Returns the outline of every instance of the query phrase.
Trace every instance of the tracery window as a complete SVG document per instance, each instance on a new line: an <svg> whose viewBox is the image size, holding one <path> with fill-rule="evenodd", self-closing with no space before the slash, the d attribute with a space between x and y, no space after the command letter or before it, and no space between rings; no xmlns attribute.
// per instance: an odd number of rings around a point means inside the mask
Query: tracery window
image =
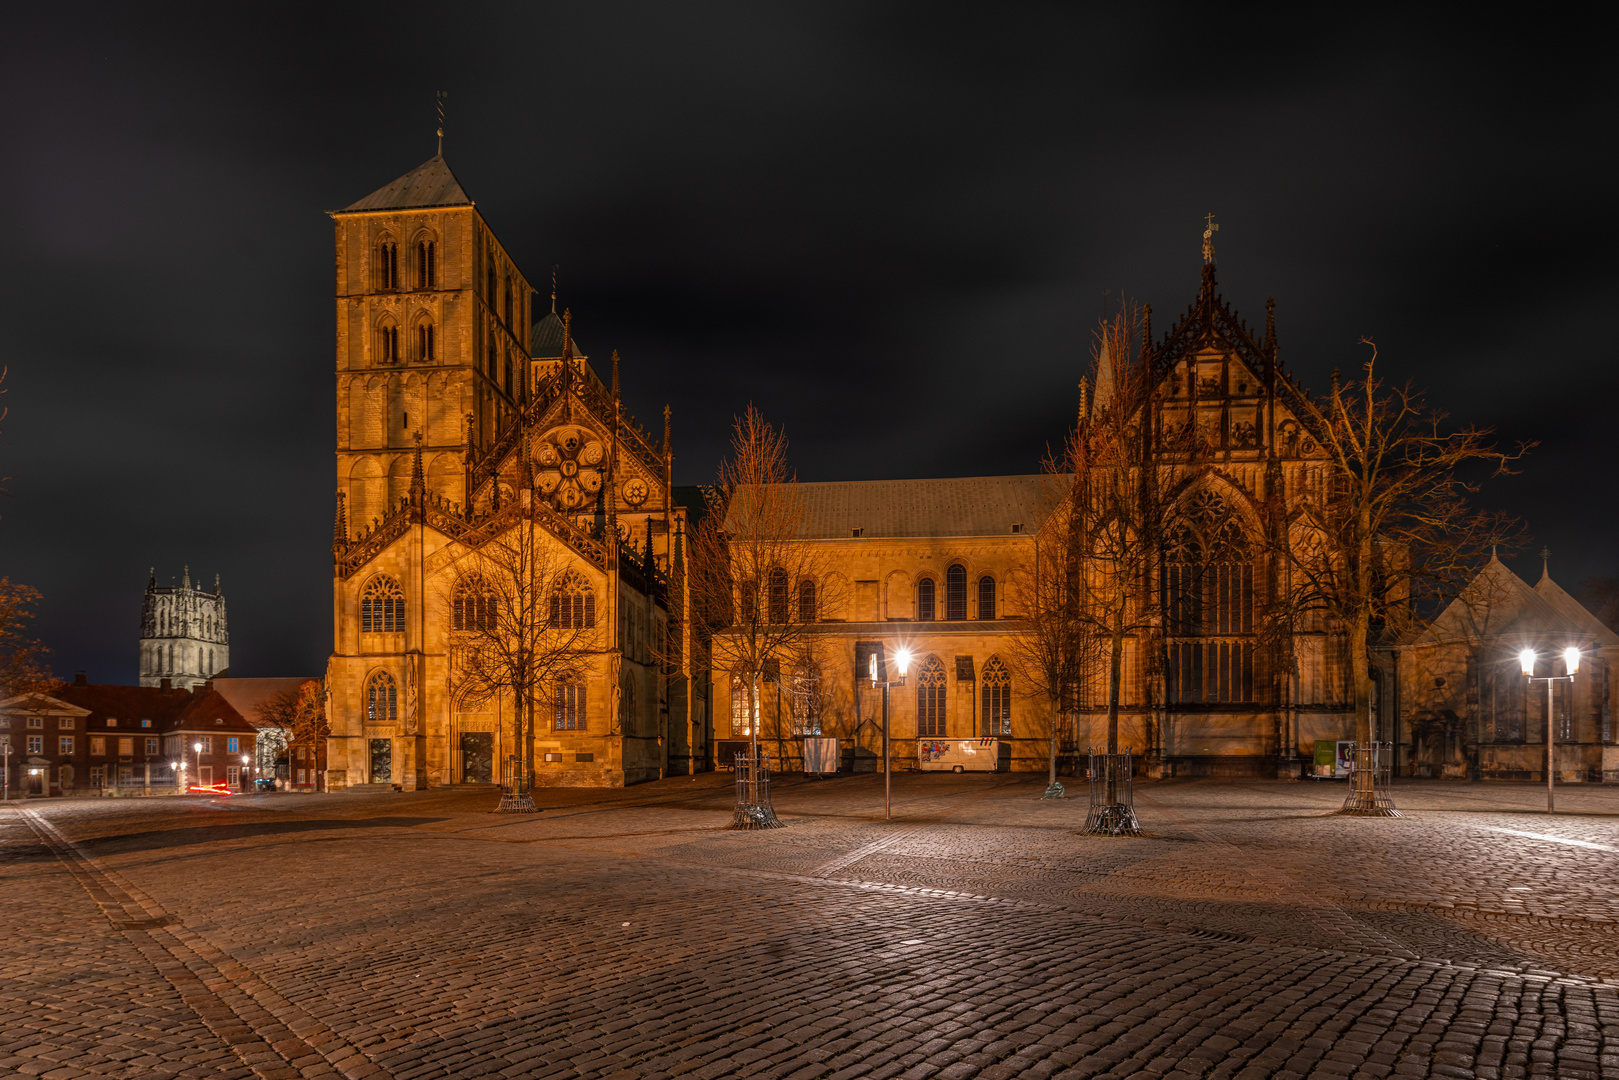
<svg viewBox="0 0 1619 1080"><path fill-rule="evenodd" d="M946 733L946 694L945 671L942 661L936 656L930 656L917 675L918 737L943 737Z"/></svg>
<svg viewBox="0 0 1619 1080"><path fill-rule="evenodd" d="M384 237L378 245L377 286L378 290L393 290L399 288L398 254L397 245L392 239Z"/></svg>
<svg viewBox="0 0 1619 1080"><path fill-rule="evenodd" d="M982 710L986 734L992 736L1011 736L1011 676L1004 663L997 657L992 657L984 667L981 674Z"/></svg>
<svg viewBox="0 0 1619 1080"><path fill-rule="evenodd" d="M436 244L433 240L419 240L416 246L416 287L420 289L436 287Z"/></svg>
<svg viewBox="0 0 1619 1080"><path fill-rule="evenodd" d="M919 580L917 587L917 619L921 621L933 621L936 617L936 588L935 583L931 577L924 577Z"/></svg>
<svg viewBox="0 0 1619 1080"><path fill-rule="evenodd" d="M1171 640L1168 645L1167 695L1172 703L1250 702L1255 700L1254 649L1254 560L1242 527L1221 498L1208 492L1194 502L1188 514L1170 533L1164 572L1165 601Z"/></svg>
<svg viewBox="0 0 1619 1080"><path fill-rule="evenodd" d="M967 576L965 567L958 563L950 566L946 573L945 619L953 621L965 620L967 616Z"/></svg>
<svg viewBox="0 0 1619 1080"><path fill-rule="evenodd" d="M596 609L594 591L576 575L571 573L564 576L553 589L550 599L549 626L554 629L592 629L596 623Z"/></svg>
<svg viewBox="0 0 1619 1080"><path fill-rule="evenodd" d="M397 581L388 575L378 575L366 585L361 601L361 633L402 633L405 628L405 610L403 593Z"/></svg>
<svg viewBox="0 0 1619 1080"><path fill-rule="evenodd" d="M817 589L815 581L811 578L805 578L799 583L798 596L799 620L804 623L809 623L817 621Z"/></svg>
<svg viewBox="0 0 1619 1080"><path fill-rule="evenodd" d="M471 631L486 632L495 630L498 611L496 599L483 579L475 575L470 575L458 581L452 600L452 630L457 631Z"/></svg>
<svg viewBox="0 0 1619 1080"><path fill-rule="evenodd" d="M433 323L429 320L424 320L417 326L417 360L422 361L432 361L435 357L435 335Z"/></svg>
<svg viewBox="0 0 1619 1080"><path fill-rule="evenodd" d="M390 321L385 320L378 325L377 338L377 354L379 363L397 363L400 357L398 327Z"/></svg>
<svg viewBox="0 0 1619 1080"><path fill-rule="evenodd" d="M992 576L984 575L978 580L978 618L982 620L994 620L996 616L996 582Z"/></svg>
<svg viewBox="0 0 1619 1080"><path fill-rule="evenodd" d="M769 621L773 624L784 624L790 622L789 601L789 577L785 569L778 567L770 571L768 582L768 601Z"/></svg>
<svg viewBox="0 0 1619 1080"><path fill-rule="evenodd" d="M378 671L369 679L366 690L366 722L376 724L393 723L397 721L397 692L396 683L387 672Z"/></svg>
<svg viewBox="0 0 1619 1080"><path fill-rule="evenodd" d="M554 729L560 731L586 731L586 683L575 673L569 672L558 677L554 684Z"/></svg>
<svg viewBox="0 0 1619 1080"><path fill-rule="evenodd" d="M745 681L740 673L733 673L731 679L730 729L732 737L745 737L751 734L750 724L751 716L751 695Z"/></svg>

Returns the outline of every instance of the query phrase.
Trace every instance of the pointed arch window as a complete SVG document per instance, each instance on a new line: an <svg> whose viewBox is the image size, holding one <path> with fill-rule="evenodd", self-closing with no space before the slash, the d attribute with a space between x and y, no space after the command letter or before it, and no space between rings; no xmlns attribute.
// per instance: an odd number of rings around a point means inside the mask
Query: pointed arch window
<svg viewBox="0 0 1619 1080"><path fill-rule="evenodd" d="M918 737L943 737L946 733L946 678L943 663L937 656L930 656L919 672L917 679L918 721Z"/></svg>
<svg viewBox="0 0 1619 1080"><path fill-rule="evenodd" d="M397 326L391 320L385 319L378 325L377 338L377 352L378 362L386 364L398 363L400 356L399 335Z"/></svg>
<svg viewBox="0 0 1619 1080"><path fill-rule="evenodd" d="M945 619L951 621L959 621L967 619L967 573L965 567L958 563L950 566L946 573Z"/></svg>
<svg viewBox="0 0 1619 1080"><path fill-rule="evenodd" d="M513 325L513 284L509 270L505 280L504 295L504 321L509 328Z"/></svg>
<svg viewBox="0 0 1619 1080"><path fill-rule="evenodd" d="M496 598L483 579L476 575L469 575L458 582L452 600L452 630L463 632L490 632L495 629L498 614Z"/></svg>
<svg viewBox="0 0 1619 1080"><path fill-rule="evenodd" d="M485 297L492 313L494 310L496 290L496 270L492 253L486 263L486 282Z"/></svg>
<svg viewBox="0 0 1619 1080"><path fill-rule="evenodd" d="M1255 701L1255 613L1254 558L1239 521L1219 496L1207 492L1193 502L1186 517L1170 531L1163 577L1169 634L1166 690L1171 703L1203 704Z"/></svg>
<svg viewBox="0 0 1619 1080"><path fill-rule="evenodd" d="M551 595L548 625L554 629L592 629L596 623L596 608L594 592L577 575L570 573L558 582Z"/></svg>
<svg viewBox="0 0 1619 1080"><path fill-rule="evenodd" d="M423 239L416 244L416 288L427 289L436 287L436 244L433 240Z"/></svg>
<svg viewBox="0 0 1619 1080"><path fill-rule="evenodd" d="M790 622L789 598L789 577L785 569L778 567L770 570L768 599L769 621L778 625Z"/></svg>
<svg viewBox="0 0 1619 1080"><path fill-rule="evenodd" d="M997 657L993 657L985 664L981 675L982 711L987 736L1011 736L1011 676L1005 664Z"/></svg>
<svg viewBox="0 0 1619 1080"><path fill-rule="evenodd" d="M417 325L416 357L418 361L428 362L435 359L435 328L431 320L424 319Z"/></svg>
<svg viewBox="0 0 1619 1080"><path fill-rule="evenodd" d="M978 580L978 619L983 620L994 620L996 616L996 581L992 576L984 575Z"/></svg>
<svg viewBox="0 0 1619 1080"><path fill-rule="evenodd" d="M740 673L733 672L731 679L730 732L732 737L748 737L751 733L751 696L746 682Z"/></svg>
<svg viewBox="0 0 1619 1080"><path fill-rule="evenodd" d="M377 671L368 681L366 691L366 721L372 724L387 724L397 722L397 688L394 680L387 672Z"/></svg>
<svg viewBox="0 0 1619 1080"><path fill-rule="evenodd" d="M554 684L554 729L558 731L586 731L586 682L575 673L568 672L557 678Z"/></svg>
<svg viewBox="0 0 1619 1080"><path fill-rule="evenodd" d="M508 396L514 395L514 385L513 362L509 353L505 356L504 369L504 387Z"/></svg>
<svg viewBox="0 0 1619 1080"><path fill-rule="evenodd" d="M405 609L403 593L397 581L389 575L379 575L367 583L361 599L361 633L402 633L405 628Z"/></svg>
<svg viewBox="0 0 1619 1080"><path fill-rule="evenodd" d="M917 619L921 621L933 621L936 617L936 588L934 580L930 577L923 577L917 583Z"/></svg>
<svg viewBox="0 0 1619 1080"><path fill-rule="evenodd" d="M809 623L817 621L818 617L816 582L811 578L806 578L800 581L798 589L798 605L800 622Z"/></svg>
<svg viewBox="0 0 1619 1080"><path fill-rule="evenodd" d="M390 238L385 237L379 242L377 256L377 289L382 290L395 290L399 288L398 245Z"/></svg>

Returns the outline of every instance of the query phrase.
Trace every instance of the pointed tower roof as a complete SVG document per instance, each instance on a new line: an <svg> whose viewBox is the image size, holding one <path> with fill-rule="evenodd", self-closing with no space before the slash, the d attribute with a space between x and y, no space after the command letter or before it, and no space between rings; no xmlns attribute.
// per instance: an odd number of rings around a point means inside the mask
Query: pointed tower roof
<svg viewBox="0 0 1619 1080"><path fill-rule="evenodd" d="M531 329L530 354L533 359L544 360L562 359L564 339L564 327L562 318L552 310L535 321ZM569 355L576 359L586 359L586 355L570 332L568 341Z"/></svg>
<svg viewBox="0 0 1619 1080"><path fill-rule="evenodd" d="M436 156L390 183L346 207L340 213L431 208L474 205L441 155Z"/></svg>
<svg viewBox="0 0 1619 1080"><path fill-rule="evenodd" d="M1094 407L1099 410L1106 409L1112 406L1115 387L1115 378L1114 363L1110 349L1110 342L1105 336L1101 343L1098 361L1094 394Z"/></svg>

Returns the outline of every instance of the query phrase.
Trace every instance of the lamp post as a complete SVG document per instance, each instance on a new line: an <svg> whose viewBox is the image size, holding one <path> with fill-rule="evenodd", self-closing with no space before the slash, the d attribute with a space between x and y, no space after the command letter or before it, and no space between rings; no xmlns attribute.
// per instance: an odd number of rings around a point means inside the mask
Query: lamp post
<svg viewBox="0 0 1619 1080"><path fill-rule="evenodd" d="M174 760L171 764L171 769L175 778L176 790L176 794L181 794L185 793L186 787L184 780L184 773L183 752L181 759Z"/></svg>
<svg viewBox="0 0 1619 1080"><path fill-rule="evenodd" d="M0 744L0 753L3 753L3 772L0 772L0 792L3 792L3 797L0 797L0 801L9 801L9 761L11 740L9 734L4 736L3 744Z"/></svg>
<svg viewBox="0 0 1619 1080"><path fill-rule="evenodd" d="M202 747L201 741L194 742L193 748L196 755L198 777L201 781L200 758Z"/></svg>
<svg viewBox="0 0 1619 1080"><path fill-rule="evenodd" d="M891 784L889 691L891 687L903 686L910 658L910 651L902 648L894 655L900 678L890 681L878 679L877 653L873 651L870 657L870 675L872 688L882 688L882 712L883 756L885 783L885 820L891 820Z"/></svg>
<svg viewBox="0 0 1619 1080"><path fill-rule="evenodd" d="M1553 682L1568 681L1572 690L1573 681L1578 669L1581 654L1578 648L1571 646L1562 650L1566 672L1565 676L1534 677L1533 671L1538 656L1533 649L1525 649L1519 653L1519 661L1528 683L1545 682L1547 690L1546 725L1546 765L1548 813L1554 813L1555 747L1553 704Z"/></svg>
<svg viewBox="0 0 1619 1080"><path fill-rule="evenodd" d="M243 764L243 789L244 793L252 790L251 763L251 756L243 754L241 759Z"/></svg>

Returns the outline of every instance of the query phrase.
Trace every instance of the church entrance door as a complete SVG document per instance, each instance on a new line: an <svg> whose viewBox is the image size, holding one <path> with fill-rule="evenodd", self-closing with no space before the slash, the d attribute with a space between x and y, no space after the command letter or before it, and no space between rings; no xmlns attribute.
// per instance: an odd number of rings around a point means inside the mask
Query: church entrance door
<svg viewBox="0 0 1619 1080"><path fill-rule="evenodd" d="M487 732L466 732L461 735L462 775L462 783L490 783L492 779L493 733Z"/></svg>
<svg viewBox="0 0 1619 1080"><path fill-rule="evenodd" d="M391 739L370 739L370 782L375 783L391 782Z"/></svg>

